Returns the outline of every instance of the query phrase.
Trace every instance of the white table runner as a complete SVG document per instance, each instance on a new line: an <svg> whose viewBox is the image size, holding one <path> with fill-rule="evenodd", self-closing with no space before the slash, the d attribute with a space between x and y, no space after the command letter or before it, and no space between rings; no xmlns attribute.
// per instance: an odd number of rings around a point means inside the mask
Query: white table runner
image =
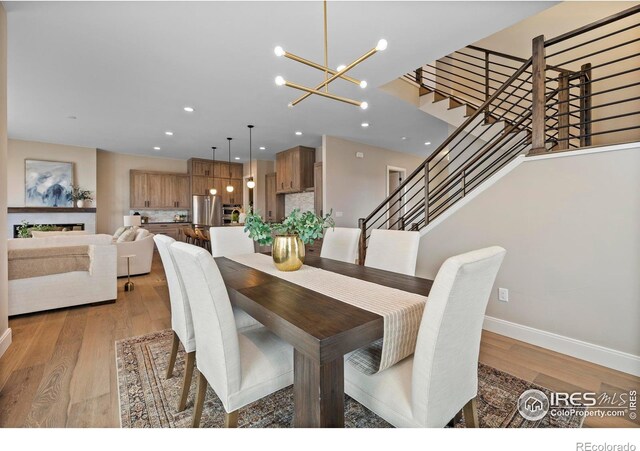
<svg viewBox="0 0 640 451"><path fill-rule="evenodd" d="M427 297L384 286L313 267L305 265L298 271L288 272L279 271L274 265L271 257L263 254L247 254L227 258L241 264L258 270L311 290L382 316L384 320L384 333L382 342L375 342L373 346L356 351L349 359L362 371L371 374L384 370L408 356L414 352L419 327Z"/></svg>

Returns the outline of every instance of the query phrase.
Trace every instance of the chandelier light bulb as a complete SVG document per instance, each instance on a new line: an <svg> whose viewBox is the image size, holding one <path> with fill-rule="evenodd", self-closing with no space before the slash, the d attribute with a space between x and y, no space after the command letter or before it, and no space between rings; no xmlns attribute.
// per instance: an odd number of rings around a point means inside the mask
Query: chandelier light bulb
<svg viewBox="0 0 640 451"><path fill-rule="evenodd" d="M253 179L249 179L247 182L247 186L249 189L253 189L255 186L255 181Z"/></svg>
<svg viewBox="0 0 640 451"><path fill-rule="evenodd" d="M277 76L275 79L275 82L277 86L281 86L285 84L286 83L285 79L281 76Z"/></svg>
<svg viewBox="0 0 640 451"><path fill-rule="evenodd" d="M340 65L335 69L339 72L345 69L347 67L344 65Z"/></svg>
<svg viewBox="0 0 640 451"><path fill-rule="evenodd" d="M277 57L280 57L285 55L285 53L284 49L280 46L276 46L274 49L274 52Z"/></svg>
<svg viewBox="0 0 640 451"><path fill-rule="evenodd" d="M363 102L360 104L360 108L363 110L366 110L368 108L368 104L367 102Z"/></svg>
<svg viewBox="0 0 640 451"><path fill-rule="evenodd" d="M360 87L363 89L367 87L367 82L364 80L363 79L360 83Z"/></svg>
<svg viewBox="0 0 640 451"><path fill-rule="evenodd" d="M386 40L384 39L380 39L377 44L375 48L378 51L383 51L387 48L388 44Z"/></svg>
<svg viewBox="0 0 640 451"><path fill-rule="evenodd" d="M234 191L234 187L231 185L227 185L226 187L226 191L230 193Z"/></svg>
<svg viewBox="0 0 640 451"><path fill-rule="evenodd" d="M209 191L211 195L216 195L217 193L217 189L213 188L212 187Z"/></svg>

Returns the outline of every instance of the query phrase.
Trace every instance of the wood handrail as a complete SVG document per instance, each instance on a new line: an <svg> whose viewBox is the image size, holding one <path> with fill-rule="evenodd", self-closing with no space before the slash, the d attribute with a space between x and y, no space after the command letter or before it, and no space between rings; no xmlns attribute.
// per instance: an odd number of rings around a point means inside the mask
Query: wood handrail
<svg viewBox="0 0 640 451"><path fill-rule="evenodd" d="M490 97L449 136L445 139L441 145L419 166L381 203L364 219L365 223L372 219L388 202L388 199L398 194L408 183L412 179L427 167L431 161L459 135L470 124L481 114L485 114L485 109L489 107L491 103L519 77L531 64L532 60L530 57L504 84L493 93Z"/></svg>
<svg viewBox="0 0 640 451"><path fill-rule="evenodd" d="M545 47L551 46L572 38L622 19L638 13L640 13L640 4L597 21L568 32L545 41Z"/></svg>

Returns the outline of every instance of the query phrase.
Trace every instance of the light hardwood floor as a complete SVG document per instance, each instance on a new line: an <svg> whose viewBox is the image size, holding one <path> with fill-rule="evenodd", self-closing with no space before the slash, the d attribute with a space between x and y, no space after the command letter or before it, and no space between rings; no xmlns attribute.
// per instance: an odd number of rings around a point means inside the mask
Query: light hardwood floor
<svg viewBox="0 0 640 451"><path fill-rule="evenodd" d="M95 306L86 306L18 317L10 319L14 342L0 360L0 427L119 427L119 411L114 341L170 328L170 307L164 273L159 259L156 254L151 274L134 278L135 291L126 293L122 289L125 280L119 279L117 303ZM480 361L491 366L553 390L609 392L635 389L640 391L640 378L550 351L489 332L483 332ZM586 418L585 427L640 427L639 420L631 421L619 418Z"/></svg>

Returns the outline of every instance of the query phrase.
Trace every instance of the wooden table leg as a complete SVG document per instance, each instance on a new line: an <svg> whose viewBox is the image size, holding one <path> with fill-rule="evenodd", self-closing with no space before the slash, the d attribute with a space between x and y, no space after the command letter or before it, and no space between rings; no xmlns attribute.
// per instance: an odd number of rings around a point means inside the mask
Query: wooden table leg
<svg viewBox="0 0 640 451"><path fill-rule="evenodd" d="M344 427L344 362L343 357L326 363L321 363L294 349L294 402L295 408L294 427Z"/></svg>

